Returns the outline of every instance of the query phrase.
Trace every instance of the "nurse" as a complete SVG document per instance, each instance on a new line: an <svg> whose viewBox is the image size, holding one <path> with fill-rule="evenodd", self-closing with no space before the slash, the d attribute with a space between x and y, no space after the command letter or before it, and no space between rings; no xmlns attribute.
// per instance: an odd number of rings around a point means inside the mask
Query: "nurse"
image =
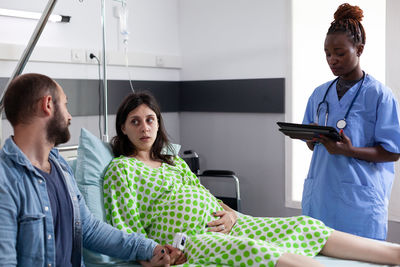
<svg viewBox="0 0 400 267"><path fill-rule="evenodd" d="M398 110L398 104L390 89L362 70L360 66L360 58L364 48L366 37L364 29L361 23L363 12L358 6L352 6L348 4L341 4L334 15L334 19L327 33L324 45L327 62L332 72L337 78L324 84L315 89L308 101L303 123L333 126L339 131L343 140L339 142L333 141L323 135L306 144L313 152L309 173L304 185L302 204L302 213L321 220L327 225L335 229L365 237L382 240L386 240L388 217L388 206L394 175L394 162L400 158L400 130Z"/></svg>

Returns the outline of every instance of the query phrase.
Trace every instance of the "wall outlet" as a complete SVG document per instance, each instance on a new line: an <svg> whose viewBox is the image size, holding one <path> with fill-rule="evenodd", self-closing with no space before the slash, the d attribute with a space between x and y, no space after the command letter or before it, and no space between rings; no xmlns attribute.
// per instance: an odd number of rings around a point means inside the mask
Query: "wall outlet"
<svg viewBox="0 0 400 267"><path fill-rule="evenodd" d="M85 50L79 49L72 49L71 52L71 62L74 63L84 63L86 55L85 54Z"/></svg>
<svg viewBox="0 0 400 267"><path fill-rule="evenodd" d="M98 51L90 50L86 50L86 63L89 63L98 64L98 63L97 59L100 60L98 61L102 60L100 58L100 53ZM95 55L97 58L96 60L96 58L91 58L90 56L91 54Z"/></svg>
<svg viewBox="0 0 400 267"><path fill-rule="evenodd" d="M161 56L156 56L155 59L156 62L155 63L156 66L159 67L163 67L165 64L164 58Z"/></svg>
<svg viewBox="0 0 400 267"><path fill-rule="evenodd" d="M113 16L118 19L120 18L121 8L120 6L113 6Z"/></svg>

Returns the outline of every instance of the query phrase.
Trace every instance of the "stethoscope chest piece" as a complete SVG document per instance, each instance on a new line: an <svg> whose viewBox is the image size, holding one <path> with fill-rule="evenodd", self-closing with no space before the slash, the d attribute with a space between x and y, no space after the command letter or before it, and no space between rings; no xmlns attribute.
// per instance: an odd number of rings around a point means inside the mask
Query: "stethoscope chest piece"
<svg viewBox="0 0 400 267"><path fill-rule="evenodd" d="M347 124L345 119L341 119L337 121L336 126L338 129L343 129L345 128Z"/></svg>
<svg viewBox="0 0 400 267"><path fill-rule="evenodd" d="M346 124L346 119L358 95L360 91L366 76L365 72L363 70L363 74L361 82L354 96L352 101L349 106L345 115L344 114L344 118L337 121L336 126L339 129L343 129L346 127L347 123ZM326 91L322 100L318 105L317 108L316 121L318 124L319 120L319 116L320 108L323 103L326 103L326 109L325 126L327 126L327 122L329 109L328 101L327 103L326 99L329 91L333 84L338 81L339 77L335 79L335 80L331 82Z"/></svg>

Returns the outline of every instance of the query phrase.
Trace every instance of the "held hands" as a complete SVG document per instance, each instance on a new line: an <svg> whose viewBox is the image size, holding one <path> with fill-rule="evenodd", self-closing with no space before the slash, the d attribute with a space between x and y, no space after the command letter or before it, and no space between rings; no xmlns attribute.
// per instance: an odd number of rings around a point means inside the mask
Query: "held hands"
<svg viewBox="0 0 400 267"><path fill-rule="evenodd" d="M230 232L237 220L237 216L235 212L233 211L228 211L225 210L221 211L213 212L213 216L217 217L221 217L220 218L214 221L209 222L206 226L209 229L206 231L218 232L226 234Z"/></svg>
<svg viewBox="0 0 400 267"><path fill-rule="evenodd" d="M140 261L140 265L147 267L152 267L161 266L168 267L171 265L177 265L182 264L187 261L186 260L185 255L179 249L175 248L170 245L160 246L162 245L157 245L154 250L153 255L153 256L150 261Z"/></svg>
<svg viewBox="0 0 400 267"><path fill-rule="evenodd" d="M165 247L167 248L169 256L170 256L170 261L171 265L178 265L182 264L186 262L186 258L184 253L180 250L168 244L166 244Z"/></svg>

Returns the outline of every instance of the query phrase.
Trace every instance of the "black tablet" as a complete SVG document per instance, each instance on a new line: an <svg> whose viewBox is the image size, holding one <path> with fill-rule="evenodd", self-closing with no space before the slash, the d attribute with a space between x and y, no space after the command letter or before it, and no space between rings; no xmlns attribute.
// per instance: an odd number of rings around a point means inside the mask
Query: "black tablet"
<svg viewBox="0 0 400 267"><path fill-rule="evenodd" d="M342 139L336 129L330 126L324 126L305 124L300 124L281 122L276 123L280 126L279 131L293 139L311 140L316 137L319 137L319 135L323 135L328 137L336 141L341 141Z"/></svg>

